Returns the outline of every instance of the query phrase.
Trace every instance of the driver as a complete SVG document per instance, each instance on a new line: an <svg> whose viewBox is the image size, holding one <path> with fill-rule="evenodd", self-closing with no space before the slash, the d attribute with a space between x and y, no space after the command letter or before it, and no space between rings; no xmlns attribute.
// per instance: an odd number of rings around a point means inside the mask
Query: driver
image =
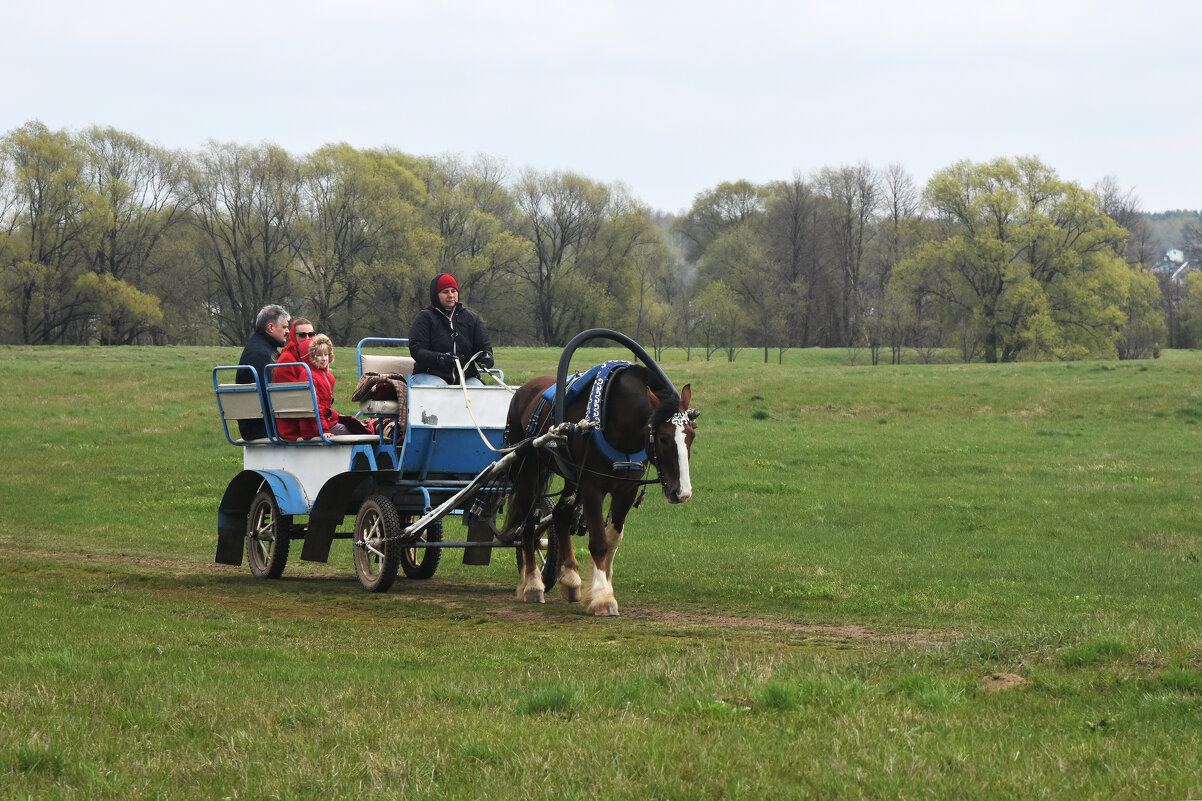
<svg viewBox="0 0 1202 801"><path fill-rule="evenodd" d="M480 370L493 367L494 359L491 344L481 317L459 302L459 285L450 273L442 273L435 277L430 284L431 304L420 311L412 323L409 333L410 354L416 361L410 385L459 385L459 375L456 362L463 366L467 385L484 386L479 377Z"/></svg>

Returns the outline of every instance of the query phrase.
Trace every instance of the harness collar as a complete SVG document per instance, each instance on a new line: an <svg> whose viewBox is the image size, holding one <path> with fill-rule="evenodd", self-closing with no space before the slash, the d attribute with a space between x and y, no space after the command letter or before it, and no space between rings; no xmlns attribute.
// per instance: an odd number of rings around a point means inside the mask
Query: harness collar
<svg viewBox="0 0 1202 801"><path fill-rule="evenodd" d="M644 471L649 462L655 463L649 457L647 448L631 453L619 451L604 438L604 417L605 399L615 377L623 370L632 365L629 361L611 360L595 366L583 373L578 373L569 379L565 388L565 405L578 398L584 387L592 382L585 413L584 420L596 423L597 427L589 432L593 446L602 457L610 462L611 468L616 471ZM557 388L553 385L543 392L527 427L527 435L534 435L542 415L554 402Z"/></svg>

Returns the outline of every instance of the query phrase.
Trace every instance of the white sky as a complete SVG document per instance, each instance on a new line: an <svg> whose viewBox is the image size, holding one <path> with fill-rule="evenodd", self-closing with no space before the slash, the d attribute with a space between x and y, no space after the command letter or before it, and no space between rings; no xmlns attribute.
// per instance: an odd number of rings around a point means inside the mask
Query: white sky
<svg viewBox="0 0 1202 801"><path fill-rule="evenodd" d="M569 3L522 0L208 0L47 0L9 3L0 14L0 134L36 118L53 129L109 125L165 146L197 150L209 139L250 144L269 140L300 156L333 141L361 148L392 146L412 155L487 154L504 160L511 169L569 170L606 183L620 182L651 207L675 213L690 206L696 194L727 180L771 181L845 164L903 165L921 186L937 170L960 160L1036 155L1067 179L1090 185L1110 174L1141 198L1143 210L1202 209L1202 103L1198 98L1202 4L1196 0L909 0L670 0L578 0Z"/></svg>

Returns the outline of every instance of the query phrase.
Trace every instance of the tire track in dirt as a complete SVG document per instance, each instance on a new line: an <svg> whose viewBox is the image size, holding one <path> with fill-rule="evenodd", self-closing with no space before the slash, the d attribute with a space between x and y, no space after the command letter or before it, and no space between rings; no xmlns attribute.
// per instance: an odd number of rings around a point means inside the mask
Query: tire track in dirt
<svg viewBox="0 0 1202 801"><path fill-rule="evenodd" d="M773 619L684 612L641 607L623 606L621 615L656 625L739 628L807 634L827 640L889 642L907 645L934 645L947 640L946 636L927 631L881 633L859 625L814 624ZM383 597L391 601L408 601L438 605L446 609L463 609L467 600L495 604L500 600L517 604L516 600L507 594L471 589L436 579L420 581L420 591L410 591L397 584ZM246 567L118 554L91 554L79 552L54 552L0 547L0 552L29 556L141 565L191 572L197 571L228 574L246 574ZM555 601L546 606L499 606L474 612L497 620L518 622L583 623L594 619L577 606L568 607L568 613L557 611ZM295 575L275 580L281 583L308 581L333 581L357 583L352 572Z"/></svg>

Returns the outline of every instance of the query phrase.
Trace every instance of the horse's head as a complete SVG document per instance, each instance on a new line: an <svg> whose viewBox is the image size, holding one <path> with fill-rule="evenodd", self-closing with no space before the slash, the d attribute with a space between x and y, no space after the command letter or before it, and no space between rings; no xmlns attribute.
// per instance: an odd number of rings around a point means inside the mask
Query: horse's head
<svg viewBox="0 0 1202 801"><path fill-rule="evenodd" d="M686 384L681 391L678 407L670 402L664 402L652 395L652 412L650 426L650 452L653 456L665 497L671 503L683 503L691 497L692 491L689 464L691 446L696 433L696 419L700 414L699 410L688 408L691 401L691 385Z"/></svg>

